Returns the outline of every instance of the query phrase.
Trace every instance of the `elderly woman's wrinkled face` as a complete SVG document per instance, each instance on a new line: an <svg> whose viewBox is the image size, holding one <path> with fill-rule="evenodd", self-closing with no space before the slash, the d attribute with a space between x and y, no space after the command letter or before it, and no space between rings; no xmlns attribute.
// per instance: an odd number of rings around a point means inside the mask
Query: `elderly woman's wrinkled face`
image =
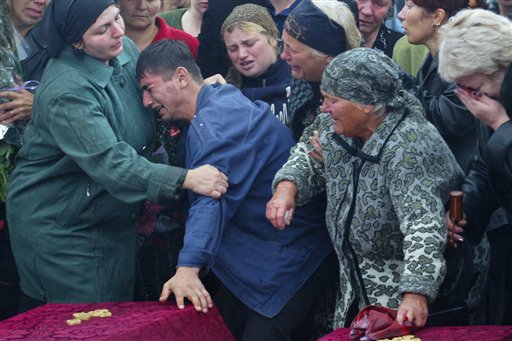
<svg viewBox="0 0 512 341"><path fill-rule="evenodd" d="M84 34L80 43L75 44L75 48L82 49L87 54L106 63L110 60L119 55L123 50L124 23L119 10L120 9L113 5L105 9L102 13Z"/></svg>
<svg viewBox="0 0 512 341"><path fill-rule="evenodd" d="M283 50L281 54L281 59L285 60L290 65L292 76L297 79L302 79L313 82L317 82L321 81L322 75L323 72L332 58L326 55L318 55L310 48L304 44L293 38L283 29L282 39L283 41Z"/></svg>
<svg viewBox="0 0 512 341"><path fill-rule="evenodd" d="M122 16L126 26L135 30L139 29L145 29L155 24L155 18L161 7L161 0L118 0L118 4L121 11L121 16Z"/></svg>
<svg viewBox="0 0 512 341"><path fill-rule="evenodd" d="M392 5L392 0L357 0L359 15L359 28L361 33L365 36L370 34L379 30L380 26L385 20L390 9Z"/></svg>
<svg viewBox="0 0 512 341"><path fill-rule="evenodd" d="M246 77L257 77L265 73L271 65L277 61L277 56L276 52L277 42L268 38L265 34L257 32L250 33L236 27L232 32L224 32L224 40L229 58L236 70Z"/></svg>
<svg viewBox="0 0 512 341"><path fill-rule="evenodd" d="M399 13L398 16L402 22L402 26L409 42L412 44L423 44L429 40L436 34L437 28L434 24L434 13L429 13L423 8L415 4L410 0L406 0L405 5Z"/></svg>
<svg viewBox="0 0 512 341"><path fill-rule="evenodd" d="M41 21L48 5L51 0L8 0L7 4L10 10L9 17L12 22L18 31L23 35L31 28L36 24Z"/></svg>
<svg viewBox="0 0 512 341"><path fill-rule="evenodd" d="M363 106L341 98L322 92L324 99L320 110L325 113L329 113L331 116L335 133L348 137L359 137L366 140L372 135L373 131L369 129L370 124L375 121L375 117L372 112L373 106Z"/></svg>

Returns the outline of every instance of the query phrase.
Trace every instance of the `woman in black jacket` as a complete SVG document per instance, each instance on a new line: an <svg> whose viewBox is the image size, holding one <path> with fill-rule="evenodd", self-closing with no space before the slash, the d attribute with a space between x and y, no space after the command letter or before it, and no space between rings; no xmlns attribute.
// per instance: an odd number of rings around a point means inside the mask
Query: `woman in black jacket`
<svg viewBox="0 0 512 341"><path fill-rule="evenodd" d="M458 11L468 7L468 0L409 0L398 14L409 43L416 45L425 45L429 51L417 75L419 86L416 93L424 107L427 118L438 130L443 138L450 148L464 172L468 171L474 156L476 147L476 120L455 94L455 83L444 82L438 74L439 61L438 53L440 30L450 17ZM483 2L477 0L477 5L484 6Z"/></svg>
<svg viewBox="0 0 512 341"><path fill-rule="evenodd" d="M442 33L439 51L439 72L445 81L458 83L456 93L460 100L479 121L477 154L472 167L462 187L464 194L463 208L466 215L465 219L456 225L447 218L451 242L463 242L463 238L477 244L486 231L485 229L493 212L500 207L505 211L509 222L512 221L512 120L512 42L510 35L512 23L502 16L483 10L465 10L456 15L446 26ZM509 223L489 233L491 248L491 266L489 274L489 292L487 304L488 324L512 324L510 312L512 305L512 296L510 292L512 281L512 254L510 246L512 239L512 227Z"/></svg>

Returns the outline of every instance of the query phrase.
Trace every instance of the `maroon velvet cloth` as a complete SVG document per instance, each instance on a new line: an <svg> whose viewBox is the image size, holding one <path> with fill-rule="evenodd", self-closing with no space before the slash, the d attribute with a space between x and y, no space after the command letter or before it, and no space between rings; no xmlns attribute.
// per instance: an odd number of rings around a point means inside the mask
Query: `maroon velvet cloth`
<svg viewBox="0 0 512 341"><path fill-rule="evenodd" d="M468 326L446 327L428 327L414 333L414 335L424 341L512 341L512 326L496 326ZM352 341L349 336L351 328L340 328L317 340L320 341Z"/></svg>
<svg viewBox="0 0 512 341"><path fill-rule="evenodd" d="M370 305L360 311L351 324L351 328L350 337L353 339L359 339L363 337L366 340L377 340L412 334L417 329L414 325L409 327L400 324L396 321L397 311L386 307Z"/></svg>
<svg viewBox="0 0 512 341"><path fill-rule="evenodd" d="M184 310L179 310L175 304L154 302L126 302L122 303L59 304L48 304L0 322L0 340L57 340L61 339L72 340L146 340L200 341L207 340L229 341L234 339L215 307L206 314L196 312L192 305L187 305ZM66 325L66 320L73 319L72 314L76 312L86 312L99 309L109 309L113 317L103 318L92 318L77 325Z"/></svg>

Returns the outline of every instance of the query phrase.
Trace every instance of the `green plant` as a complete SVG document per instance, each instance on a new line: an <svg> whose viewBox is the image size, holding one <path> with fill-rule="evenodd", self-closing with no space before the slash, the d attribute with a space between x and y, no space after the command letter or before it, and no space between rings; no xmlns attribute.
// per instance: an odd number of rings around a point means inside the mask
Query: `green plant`
<svg viewBox="0 0 512 341"><path fill-rule="evenodd" d="M5 0L0 0L0 91L20 84L22 77L22 71L17 52L14 38L12 25L7 17L5 5ZM14 147L8 144L3 138L0 141L0 201L5 202L9 177L14 167L14 157L15 151ZM1 104L3 99L0 99Z"/></svg>

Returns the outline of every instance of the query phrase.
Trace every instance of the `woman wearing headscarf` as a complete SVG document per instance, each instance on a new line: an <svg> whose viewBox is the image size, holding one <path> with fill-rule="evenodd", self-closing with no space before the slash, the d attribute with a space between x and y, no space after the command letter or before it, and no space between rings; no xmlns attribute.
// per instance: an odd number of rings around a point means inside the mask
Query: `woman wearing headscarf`
<svg viewBox="0 0 512 341"><path fill-rule="evenodd" d="M448 22L441 32L439 52L439 74L445 81L457 83L456 94L478 121L478 147L475 160L461 188L464 193L463 207L466 218L456 226L447 218L452 241L477 244L485 234L489 237L491 252L491 262L489 273L486 324L511 324L512 297L510 288L512 281L512 256L510 244L512 240L512 143L512 44L510 37L512 24L507 18L484 10L462 10ZM509 223L490 231L485 229L492 214L499 207L506 213Z"/></svg>
<svg viewBox="0 0 512 341"><path fill-rule="evenodd" d="M397 321L422 326L426 323L429 303L435 299L445 271L444 251L446 230L443 218L444 204L449 189L456 187L463 174L453 156L435 128L426 121L423 110L417 99L401 86L399 68L391 59L376 49L358 48L339 55L328 66L323 75L321 89L324 98L322 112L311 126L307 127L287 162L276 175L274 182L274 196L267 206L267 216L276 228L284 228L293 218L294 207L308 202L317 192L326 191L328 200L326 222L340 264L340 287L335 318L335 327L347 326L358 311L366 305L377 304L398 310ZM314 163L302 150L310 148L308 138L313 130L317 130L323 152L324 164Z"/></svg>
<svg viewBox="0 0 512 341"><path fill-rule="evenodd" d="M227 83L237 86L245 96L253 101L260 100L268 103L276 117L285 124L290 123L287 108L287 89L290 84L290 66L279 57L279 32L271 16L266 8L253 4L246 4L235 7L231 14L225 20L221 28L221 34L225 43L227 52L232 64L226 76Z"/></svg>
<svg viewBox="0 0 512 341"><path fill-rule="evenodd" d="M27 127L24 144L17 156L17 164L10 181L7 202L7 212L13 251L18 268L22 293L20 312L47 302L67 303L76 302L129 301L133 299L135 243L135 230L138 213L145 199L162 202L172 197L180 187L216 197L225 192L226 178L210 166L189 171L179 168L150 163L145 157L151 152L155 137L155 125L152 113L143 108L139 86L135 76L135 64L138 52L134 44L124 37L124 25L118 9L111 0L53 0L48 9L50 19L48 49L50 59L44 73L42 83L36 94L32 119Z"/></svg>
<svg viewBox="0 0 512 341"><path fill-rule="evenodd" d="M198 56L197 61L203 76L208 77L217 74L225 75L230 65L229 60L227 57L223 41L218 33L224 21L236 6L244 4L251 3L266 7L269 11L280 32L282 31L283 23L290 12L299 4L301 0L232 0L228 1L209 1L208 10L204 13L201 26L201 31L198 37L200 44L198 50Z"/></svg>
<svg viewBox="0 0 512 341"><path fill-rule="evenodd" d="M291 66L292 79L289 102L290 127L297 141L306 126L312 123L314 119L320 112L321 96L319 86L323 72L330 61L339 54L347 50L360 46L361 36L356 24L357 12L357 5L355 1L347 0L342 2L334 0L327 1L313 0L303 0L289 15L285 22L282 35L283 43L283 50L280 57Z"/></svg>

